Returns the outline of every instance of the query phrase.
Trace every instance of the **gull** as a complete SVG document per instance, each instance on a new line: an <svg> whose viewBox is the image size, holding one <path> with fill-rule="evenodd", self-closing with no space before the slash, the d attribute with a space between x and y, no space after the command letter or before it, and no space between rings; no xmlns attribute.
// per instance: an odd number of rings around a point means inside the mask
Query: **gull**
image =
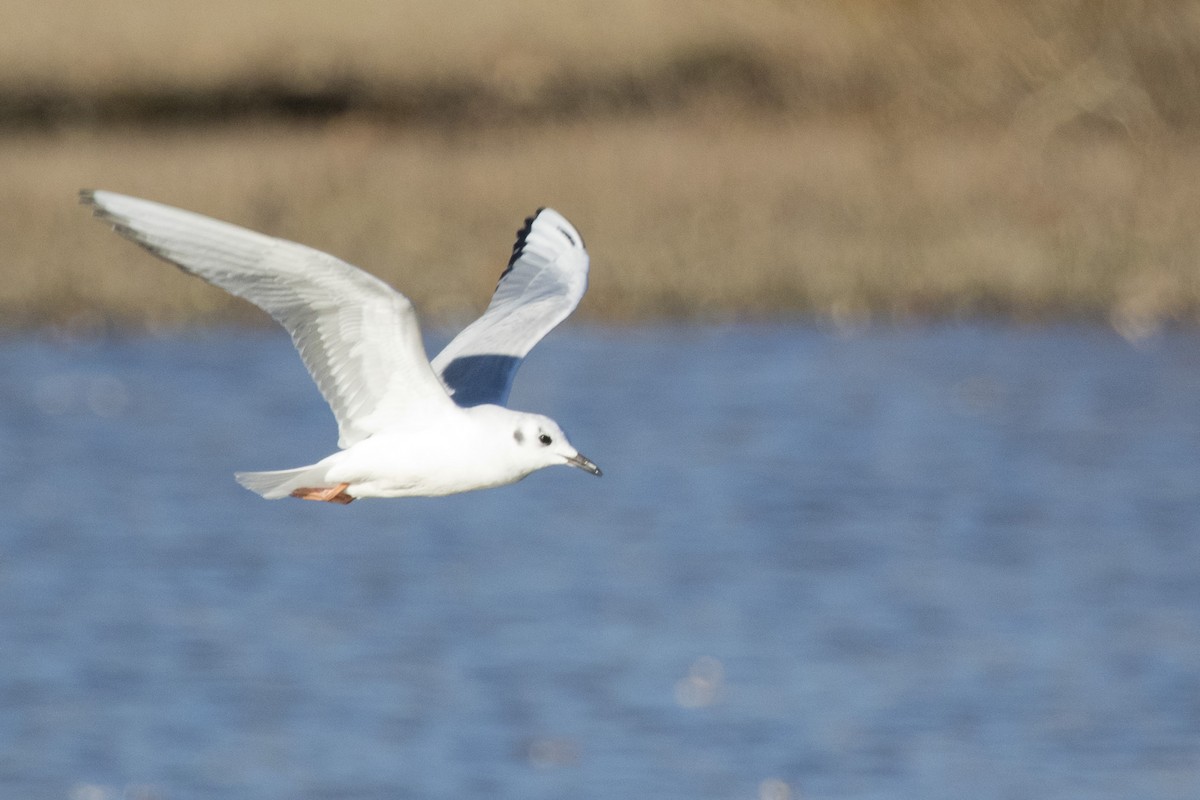
<svg viewBox="0 0 1200 800"><path fill-rule="evenodd" d="M407 297L375 277L325 252L167 205L102 190L82 190L79 198L121 235L176 266L260 307L287 330L307 369L334 414L339 430L338 450L315 464L287 470L235 473L236 481L267 499L290 497L343 504L367 497L439 496L511 484L544 467L569 464L599 477L601 470L572 446L558 424L546 416L509 409L506 404L514 375L530 349L574 310L586 290L589 257L580 233L560 213L545 207L525 220L491 301L482 316L459 333L430 363L426 354L413 305Z"/></svg>

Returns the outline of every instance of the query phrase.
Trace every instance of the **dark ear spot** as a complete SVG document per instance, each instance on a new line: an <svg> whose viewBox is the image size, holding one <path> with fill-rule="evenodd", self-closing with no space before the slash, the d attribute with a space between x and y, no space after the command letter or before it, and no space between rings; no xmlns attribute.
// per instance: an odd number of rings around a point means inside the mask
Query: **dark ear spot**
<svg viewBox="0 0 1200 800"><path fill-rule="evenodd" d="M521 430L518 429L514 431L513 436L514 440L519 444L523 443L525 437Z"/></svg>

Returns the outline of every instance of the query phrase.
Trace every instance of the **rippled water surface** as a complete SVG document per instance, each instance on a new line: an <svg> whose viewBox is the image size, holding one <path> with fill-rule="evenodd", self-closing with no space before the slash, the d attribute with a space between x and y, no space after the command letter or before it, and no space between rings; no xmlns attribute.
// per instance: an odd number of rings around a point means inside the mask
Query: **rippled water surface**
<svg viewBox="0 0 1200 800"><path fill-rule="evenodd" d="M805 327L613 330L573 327L543 342L518 378L513 405L554 415L606 476L551 469L510 488L434 500L360 501L346 507L258 499L232 482L233 470L285 468L318 459L334 447L334 424L282 333L237 331L82 342L8 338L0 351L0 798L204 798L1192 798L1200 796L1200 335L1171 332L1134 346L1103 330L952 327L839 335Z"/></svg>

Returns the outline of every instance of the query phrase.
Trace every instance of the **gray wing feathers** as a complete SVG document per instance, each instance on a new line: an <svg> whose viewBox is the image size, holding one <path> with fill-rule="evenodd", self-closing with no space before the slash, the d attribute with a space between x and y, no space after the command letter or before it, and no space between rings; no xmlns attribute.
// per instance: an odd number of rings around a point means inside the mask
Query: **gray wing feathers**
<svg viewBox="0 0 1200 800"><path fill-rule="evenodd" d="M484 314L452 340L433 361L432 365L456 403L463 406L491 403L502 405L506 402L515 372L530 349L574 310L586 291L589 259L582 237L563 216L549 208L539 210L518 233L510 261Z"/></svg>
<svg viewBox="0 0 1200 800"><path fill-rule="evenodd" d="M82 199L121 234L182 269L262 308L285 328L339 423L339 447L348 447L422 404L446 402L446 395L428 363L412 306L408 299L378 279L326 253L175 208L135 198L99 191L81 193Z"/></svg>

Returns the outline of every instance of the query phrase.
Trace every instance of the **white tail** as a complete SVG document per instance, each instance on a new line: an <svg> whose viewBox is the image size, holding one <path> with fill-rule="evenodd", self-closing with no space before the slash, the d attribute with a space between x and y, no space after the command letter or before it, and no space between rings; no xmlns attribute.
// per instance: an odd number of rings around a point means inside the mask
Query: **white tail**
<svg viewBox="0 0 1200 800"><path fill-rule="evenodd" d="M235 473L235 479L245 488L258 494L267 499L277 499L290 496L291 492L298 488L321 487L325 482L322 475L312 465L288 470Z"/></svg>

